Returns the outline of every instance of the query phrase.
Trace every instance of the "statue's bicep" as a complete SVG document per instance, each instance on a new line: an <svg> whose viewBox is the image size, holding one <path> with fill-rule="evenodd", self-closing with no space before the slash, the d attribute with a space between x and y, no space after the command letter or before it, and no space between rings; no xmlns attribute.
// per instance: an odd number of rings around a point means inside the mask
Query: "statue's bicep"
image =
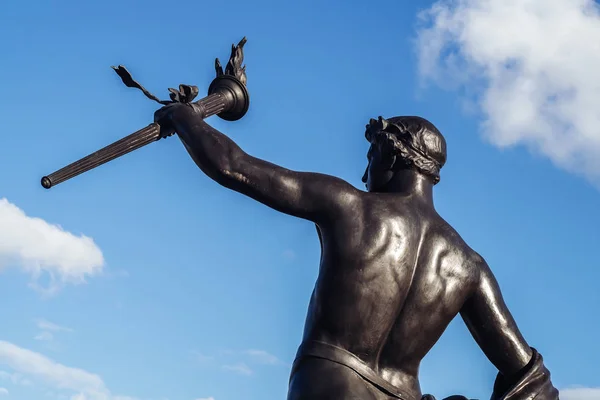
<svg viewBox="0 0 600 400"><path fill-rule="evenodd" d="M266 205L281 212L316 222L323 218L337 214L346 208L358 192L353 186L338 178L323 174L293 171L250 156L237 170L236 183L234 189L245 194Z"/></svg>

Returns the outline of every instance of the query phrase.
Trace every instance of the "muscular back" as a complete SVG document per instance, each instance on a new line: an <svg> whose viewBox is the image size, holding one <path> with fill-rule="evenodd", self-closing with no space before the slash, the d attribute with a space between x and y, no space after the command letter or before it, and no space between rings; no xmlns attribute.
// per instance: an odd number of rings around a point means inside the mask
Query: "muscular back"
<svg viewBox="0 0 600 400"><path fill-rule="evenodd" d="M319 226L322 249L320 272L311 300L305 330L304 340L318 340L341 347L355 354L396 386L418 385L417 377L420 361L439 338L451 320L457 315L473 287L477 274L470 260L474 255L450 226L431 209L408 197L382 193L362 193L347 218L340 218L330 225Z"/></svg>

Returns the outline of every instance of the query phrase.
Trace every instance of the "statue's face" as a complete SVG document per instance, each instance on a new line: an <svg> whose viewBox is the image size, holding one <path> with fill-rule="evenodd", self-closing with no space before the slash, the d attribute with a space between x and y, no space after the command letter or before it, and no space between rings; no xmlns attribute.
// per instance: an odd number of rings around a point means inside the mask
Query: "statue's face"
<svg viewBox="0 0 600 400"><path fill-rule="evenodd" d="M366 185L367 190L370 192L379 192L384 191L387 184L389 183L393 176L393 171L392 169L393 161L392 157L384 155L380 145L376 143L372 143L367 155L368 161L368 165L362 180Z"/></svg>

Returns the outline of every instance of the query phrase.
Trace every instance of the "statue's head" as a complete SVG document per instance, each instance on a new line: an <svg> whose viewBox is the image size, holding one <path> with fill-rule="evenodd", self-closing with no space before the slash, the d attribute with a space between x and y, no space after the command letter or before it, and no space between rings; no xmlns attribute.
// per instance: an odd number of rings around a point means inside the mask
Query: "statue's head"
<svg viewBox="0 0 600 400"><path fill-rule="evenodd" d="M412 170L425 177L434 185L440 181L440 171L446 161L446 143L444 137L432 123L422 118L414 116L402 116L388 119L378 118L378 120L371 119L365 134L366 138L371 144L368 155L369 163L363 179L367 186L367 190L375 192L383 190L399 171L406 170Z"/></svg>

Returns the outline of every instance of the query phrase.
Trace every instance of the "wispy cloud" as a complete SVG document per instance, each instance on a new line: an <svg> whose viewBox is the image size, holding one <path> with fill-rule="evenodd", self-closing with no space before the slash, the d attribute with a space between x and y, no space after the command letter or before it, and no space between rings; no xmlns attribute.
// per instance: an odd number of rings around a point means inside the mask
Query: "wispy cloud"
<svg viewBox="0 0 600 400"><path fill-rule="evenodd" d="M46 331L42 331L35 336L34 339L40 341L50 341L54 340L54 335L50 332Z"/></svg>
<svg viewBox="0 0 600 400"><path fill-rule="evenodd" d="M250 349L243 352L245 354L249 356L254 360L259 363L273 365L281 364L281 361L275 356L263 350Z"/></svg>
<svg viewBox="0 0 600 400"><path fill-rule="evenodd" d="M58 350L57 344L55 341L56 337L54 336L62 332L69 333L74 331L71 328L65 327L43 319L39 319L35 321L36 325L40 331L34 336L34 340L45 342L49 349L54 350Z"/></svg>
<svg viewBox="0 0 600 400"><path fill-rule="evenodd" d="M17 206L2 198L0 202L0 255L0 266L18 266L32 277L31 287L38 290L47 295L53 295L66 284L80 284L85 282L86 278L99 274L104 266L104 259L101 251L91 238L83 235L76 236L57 225L51 224L42 219L28 216ZM45 274L49 277L49 284L45 287L39 284L39 278Z"/></svg>
<svg viewBox="0 0 600 400"><path fill-rule="evenodd" d="M0 371L0 380L7 381L11 382L14 385L26 386L30 386L32 383L31 381L23 377L21 374L17 373L11 373L4 371Z"/></svg>
<svg viewBox="0 0 600 400"><path fill-rule="evenodd" d="M0 396L6 396L10 393L9 392L6 388L2 387L0 387Z"/></svg>
<svg viewBox="0 0 600 400"><path fill-rule="evenodd" d="M13 374L17 374L37 383L44 385L50 389L61 391L71 395L71 400L136 400L132 397L113 395L100 376L78 368L69 367L56 362L39 353L26 349L5 341L0 341L0 363L13 370Z"/></svg>
<svg viewBox="0 0 600 400"><path fill-rule="evenodd" d="M214 397L210 397L206 398L200 398L194 400L215 400Z"/></svg>
<svg viewBox="0 0 600 400"><path fill-rule="evenodd" d="M224 365L222 368L225 370L233 372L239 374L248 376L253 374L253 370L247 365L244 363L235 363L237 364L229 365Z"/></svg>
<svg viewBox="0 0 600 400"><path fill-rule="evenodd" d="M600 38L600 6L593 0L440 0L420 15L421 24L416 41L419 61L419 72L424 82L433 82L446 88L459 89L471 94L485 118L481 128L487 140L500 147L524 145L535 152L543 154L561 168L586 177L592 182L600 184L600 74L600 41L590 38Z"/></svg>
<svg viewBox="0 0 600 400"><path fill-rule="evenodd" d="M97 398L92 395L81 393L76 394L70 397L70 400L96 400ZM128 396L112 396L111 398L110 396L110 400L139 400Z"/></svg>
<svg viewBox="0 0 600 400"><path fill-rule="evenodd" d="M37 326L40 330L56 332L73 332L73 329L67 327L61 326L51 322L44 319L38 319L35 321Z"/></svg>
<svg viewBox="0 0 600 400"><path fill-rule="evenodd" d="M253 375L255 369L260 365L267 365L271 366L280 365L287 365L274 355L264 350L254 349L249 349L241 351L235 351L230 349L220 350L218 357L208 355L195 351L192 352L194 359L203 364L215 365L220 365L222 369L226 371L248 376Z"/></svg>
<svg viewBox="0 0 600 400"><path fill-rule="evenodd" d="M192 353L193 359L203 364L209 363L215 360L216 359L212 356L209 356L204 354L197 351L193 351Z"/></svg>
<svg viewBox="0 0 600 400"><path fill-rule="evenodd" d="M596 388L574 387L560 390L560 396L561 400L600 400L600 387Z"/></svg>

